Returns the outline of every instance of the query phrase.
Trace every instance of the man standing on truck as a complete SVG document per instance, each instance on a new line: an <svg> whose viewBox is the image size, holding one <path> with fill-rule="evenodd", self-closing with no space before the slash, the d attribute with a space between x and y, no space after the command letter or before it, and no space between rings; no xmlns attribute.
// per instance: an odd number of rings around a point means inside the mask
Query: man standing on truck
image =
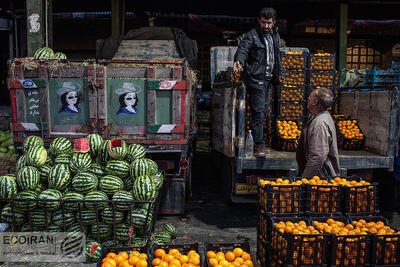
<svg viewBox="0 0 400 267"><path fill-rule="evenodd" d="M265 117L265 113L268 113L269 105L269 100L273 86L279 85L280 76L283 72L279 47L279 39L278 29L275 25L277 16L276 11L272 8L264 8L259 12L258 21L259 25L246 33L239 45L234 57L234 72L240 72L244 69L244 80L250 97L251 117L251 126L256 147L254 155L257 157L264 157L270 151L265 146L263 127L263 122Z"/></svg>
<svg viewBox="0 0 400 267"><path fill-rule="evenodd" d="M330 114L327 110L333 103L333 93L328 89L324 88L320 88L312 91L309 97L307 106L311 116L303 128L296 150L296 158L299 169L299 174L303 177L308 177L319 176L321 177L336 176L340 175L340 170L338 152L336 130L334 122Z"/></svg>

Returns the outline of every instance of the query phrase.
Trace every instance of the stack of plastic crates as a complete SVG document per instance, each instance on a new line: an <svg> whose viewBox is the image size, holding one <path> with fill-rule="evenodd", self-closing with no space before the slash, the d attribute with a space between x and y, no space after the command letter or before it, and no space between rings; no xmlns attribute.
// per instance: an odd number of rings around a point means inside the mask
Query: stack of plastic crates
<svg viewBox="0 0 400 267"><path fill-rule="evenodd" d="M400 82L400 70L399 63L393 62L392 67L386 70L380 70L375 67L372 69L366 69L365 84L365 86L372 86L370 87L379 86L385 86L391 84L399 84Z"/></svg>

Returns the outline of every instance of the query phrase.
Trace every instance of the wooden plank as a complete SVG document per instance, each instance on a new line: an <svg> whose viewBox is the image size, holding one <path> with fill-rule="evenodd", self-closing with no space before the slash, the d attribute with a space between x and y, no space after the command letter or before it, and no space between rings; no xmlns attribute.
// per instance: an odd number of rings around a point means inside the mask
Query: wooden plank
<svg viewBox="0 0 400 267"><path fill-rule="evenodd" d="M179 90L176 90L172 91L172 123L175 124L180 124L181 122L181 93Z"/></svg>
<svg viewBox="0 0 400 267"><path fill-rule="evenodd" d="M119 36L124 35L124 29L125 9L125 0L113 0L111 1L112 11L112 36Z"/></svg>
<svg viewBox="0 0 400 267"><path fill-rule="evenodd" d="M51 126L48 102L49 93L49 84L47 79L46 86L46 87L40 89L40 115L42 123L42 126L45 131L44 130L44 135L45 137L49 137L50 133L50 124Z"/></svg>
<svg viewBox="0 0 400 267"><path fill-rule="evenodd" d="M392 92L388 91L384 92L371 92L371 110L383 113L389 114L392 107L391 105L392 99Z"/></svg>
<svg viewBox="0 0 400 267"><path fill-rule="evenodd" d="M108 78L114 78L112 77L119 78L147 78L147 69L146 65L143 65L143 67L118 67L106 66Z"/></svg>
<svg viewBox="0 0 400 267"><path fill-rule="evenodd" d="M26 120L26 113L25 115L26 110L26 106L24 90L22 89L16 89L15 91L16 105L17 121L20 122L25 122Z"/></svg>
<svg viewBox="0 0 400 267"><path fill-rule="evenodd" d="M147 124L152 125L156 123L156 91L152 90L147 90Z"/></svg>
<svg viewBox="0 0 400 267"><path fill-rule="evenodd" d="M175 40L122 40L112 60L140 60L169 59L179 59L179 54L176 49Z"/></svg>
<svg viewBox="0 0 400 267"><path fill-rule="evenodd" d="M57 69L53 70L48 70L50 79L51 78L61 78L59 77L66 78L79 78L88 76L88 68L85 66L79 66L73 65L69 63L64 65Z"/></svg>
<svg viewBox="0 0 400 267"><path fill-rule="evenodd" d="M27 56L33 56L36 50L40 48L45 46L45 42L44 38L46 30L45 25L44 0L31 0L26 2L26 12L27 24L26 22L27 28Z"/></svg>

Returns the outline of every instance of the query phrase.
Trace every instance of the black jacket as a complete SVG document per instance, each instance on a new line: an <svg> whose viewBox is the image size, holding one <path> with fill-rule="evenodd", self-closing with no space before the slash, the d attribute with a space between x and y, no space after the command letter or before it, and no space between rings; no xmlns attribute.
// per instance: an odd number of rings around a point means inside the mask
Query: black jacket
<svg viewBox="0 0 400 267"><path fill-rule="evenodd" d="M267 66L266 57L266 47L264 39L261 32L261 27L257 27L246 33L243 39L240 43L234 57L234 62L239 61L244 68L244 73L246 81L254 85L260 82L265 80L266 66ZM274 55L275 63L272 75L273 75L271 82L276 85L279 84L279 76L283 71L283 70L279 48L279 35L276 27L272 27L272 34L274 46Z"/></svg>

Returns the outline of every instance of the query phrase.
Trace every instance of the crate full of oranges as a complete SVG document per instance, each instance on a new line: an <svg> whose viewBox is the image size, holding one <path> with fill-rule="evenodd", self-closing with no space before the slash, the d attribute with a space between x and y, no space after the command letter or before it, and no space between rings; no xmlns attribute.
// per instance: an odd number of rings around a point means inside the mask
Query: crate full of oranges
<svg viewBox="0 0 400 267"><path fill-rule="evenodd" d="M341 119L343 120L338 120L336 124L337 128L338 142L338 148L345 150L358 150L362 149L365 143L365 137L361 129L358 124L357 120L345 119Z"/></svg>
<svg viewBox="0 0 400 267"><path fill-rule="evenodd" d="M275 145L278 150L287 151L295 151L296 147L295 146L296 140L299 139L301 133L302 125L302 121L300 120L290 120L282 119L278 118L276 121L276 130L277 136L276 140Z"/></svg>
<svg viewBox="0 0 400 267"><path fill-rule="evenodd" d="M103 248L102 253L104 256L98 265L98 266L103 267L150 267L150 258L147 253L147 247L133 247L129 248L119 247L106 247L108 248Z"/></svg>
<svg viewBox="0 0 400 267"><path fill-rule="evenodd" d="M154 267L156 266L161 267L198 267L202 266L203 261L202 261L199 250L199 247L197 243L193 244L189 244L179 245L180 244L172 245L157 245L153 246L151 254L152 258L151 265Z"/></svg>
<svg viewBox="0 0 400 267"><path fill-rule="evenodd" d="M302 70L306 68L307 67L307 63L308 53L306 53L302 51L296 52L292 51L288 51L286 52L281 52L281 59L284 70Z"/></svg>
<svg viewBox="0 0 400 267"><path fill-rule="evenodd" d="M316 54L310 54L309 57L309 66L311 70L334 70L335 68L335 54L325 53L318 53Z"/></svg>
<svg viewBox="0 0 400 267"><path fill-rule="evenodd" d="M250 246L248 241L244 242L234 243L212 243L206 244L205 249L206 258L205 265L207 267L233 267L237 266L248 267L252 267L256 265L254 260L255 260L250 251Z"/></svg>

